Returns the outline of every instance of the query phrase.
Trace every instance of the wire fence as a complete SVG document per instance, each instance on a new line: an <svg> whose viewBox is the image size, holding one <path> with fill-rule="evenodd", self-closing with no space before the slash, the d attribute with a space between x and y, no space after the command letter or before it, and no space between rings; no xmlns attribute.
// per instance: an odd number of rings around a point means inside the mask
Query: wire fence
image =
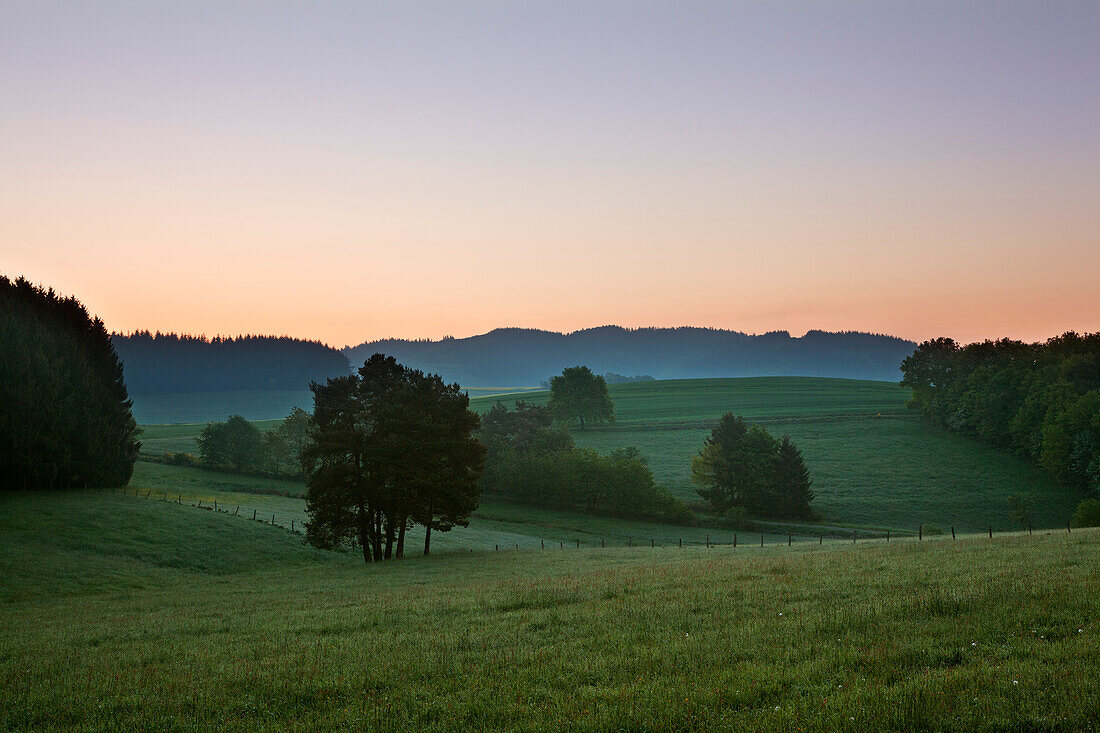
<svg viewBox="0 0 1100 733"><path fill-rule="evenodd" d="M558 537L550 539L524 535L522 540L474 542L475 548L468 539L463 549L500 552L505 551L566 549L702 547L707 548L728 547L802 546L847 543L853 544L911 542L980 537L1031 535L1036 532L1050 533L1061 529L1027 527L1023 529L1009 530L987 525L985 532L957 532L955 525L944 531L937 526L921 524L914 531L883 529L858 529L843 530L847 536L841 536L840 528L826 528L825 532L812 535L796 531L740 530L715 530L704 533L700 531L688 536L671 537L667 532L661 535L616 535L597 537L591 533L569 539ZM304 535L307 528L301 512L280 512L269 507L260 507L176 492L126 488L117 491L125 495L167 502L236 517ZM1067 521L1064 531L1072 532L1071 522Z"/></svg>

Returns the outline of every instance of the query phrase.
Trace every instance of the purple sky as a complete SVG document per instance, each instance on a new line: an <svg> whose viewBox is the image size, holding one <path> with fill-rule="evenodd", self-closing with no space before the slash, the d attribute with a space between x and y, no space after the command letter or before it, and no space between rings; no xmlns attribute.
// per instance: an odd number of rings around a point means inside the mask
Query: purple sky
<svg viewBox="0 0 1100 733"><path fill-rule="evenodd" d="M0 3L0 269L76 293L115 330L142 328L216 333L283 332L344 344L385 336L466 335L506 324L568 330L593 325L707 325L753 331L818 328L885 331L917 339L934 336L1042 338L1069 328L1100 331L1100 2L424 3Z"/></svg>

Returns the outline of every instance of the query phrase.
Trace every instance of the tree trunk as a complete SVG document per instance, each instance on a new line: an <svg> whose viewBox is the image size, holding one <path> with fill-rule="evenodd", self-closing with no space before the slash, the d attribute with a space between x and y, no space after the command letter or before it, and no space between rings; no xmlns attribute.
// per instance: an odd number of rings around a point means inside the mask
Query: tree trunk
<svg viewBox="0 0 1100 733"><path fill-rule="evenodd" d="M426 515L425 528L426 526L424 553L426 557L430 551L431 529L431 525L434 512L434 503L429 502Z"/></svg>
<svg viewBox="0 0 1100 733"><path fill-rule="evenodd" d="M373 559L371 552L370 534L367 521L365 508L361 502L358 507L359 533L359 538L363 553L365 563L370 563Z"/></svg>
<svg viewBox="0 0 1100 733"><path fill-rule="evenodd" d="M404 557L404 542L406 530L407 520L403 519L400 527L398 533L396 552L396 556L399 560Z"/></svg>
<svg viewBox="0 0 1100 733"><path fill-rule="evenodd" d="M584 419L582 415L581 417L579 417L580 424L580 428L583 432L584 428Z"/></svg>
<svg viewBox="0 0 1100 733"><path fill-rule="evenodd" d="M388 560L392 558L393 554L393 547L395 538L394 535L394 530L392 524L387 523L385 531L385 541L384 558Z"/></svg>

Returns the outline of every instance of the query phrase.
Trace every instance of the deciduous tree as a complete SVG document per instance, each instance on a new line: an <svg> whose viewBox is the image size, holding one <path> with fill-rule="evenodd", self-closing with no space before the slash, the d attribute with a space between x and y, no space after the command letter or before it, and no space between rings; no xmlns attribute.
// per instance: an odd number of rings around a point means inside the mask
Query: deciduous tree
<svg viewBox="0 0 1100 733"><path fill-rule="evenodd" d="M551 395L546 405L556 420L566 423L578 420L582 431L586 421L614 421L614 410L605 379L596 375L586 366L577 366L564 369L562 375L552 378L550 384Z"/></svg>

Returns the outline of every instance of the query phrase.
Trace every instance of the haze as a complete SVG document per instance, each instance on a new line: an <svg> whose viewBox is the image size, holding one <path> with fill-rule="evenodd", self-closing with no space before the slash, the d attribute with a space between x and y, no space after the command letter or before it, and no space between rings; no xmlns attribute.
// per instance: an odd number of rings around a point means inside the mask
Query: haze
<svg viewBox="0 0 1100 733"><path fill-rule="evenodd" d="M462 336L511 325L567 330L608 323L630 326L706 325L748 331L867 330L919 340L935 336L1041 339L1069 329L1100 331L1100 93L1100 5L1088 2L725 3L555 2L531 3L92 3L0 3L0 270L75 293L114 330L284 333L343 345L381 337Z"/></svg>

